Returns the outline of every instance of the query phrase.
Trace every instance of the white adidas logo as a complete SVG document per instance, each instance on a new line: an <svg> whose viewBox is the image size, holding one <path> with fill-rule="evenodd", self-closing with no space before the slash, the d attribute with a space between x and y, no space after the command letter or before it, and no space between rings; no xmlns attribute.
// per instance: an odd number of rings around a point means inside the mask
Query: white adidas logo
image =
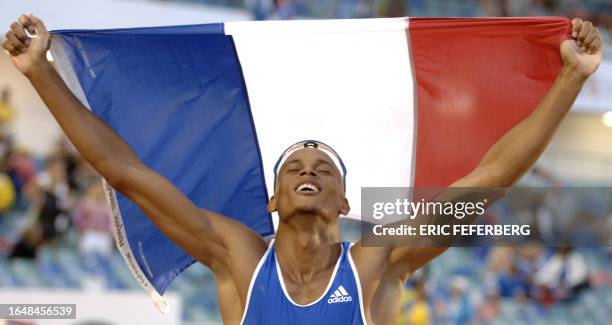
<svg viewBox="0 0 612 325"><path fill-rule="evenodd" d="M351 302L352 298L341 284L330 297L328 300L328 304L338 303L345 302Z"/></svg>

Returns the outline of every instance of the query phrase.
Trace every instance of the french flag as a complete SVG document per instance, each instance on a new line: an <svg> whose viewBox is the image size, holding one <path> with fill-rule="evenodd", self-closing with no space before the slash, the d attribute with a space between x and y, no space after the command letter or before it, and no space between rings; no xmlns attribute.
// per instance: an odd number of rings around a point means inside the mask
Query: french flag
<svg viewBox="0 0 612 325"><path fill-rule="evenodd" d="M51 54L61 75L80 100L124 138L147 165L165 176L200 206L243 222L264 237L274 235L273 217L265 210L268 199L273 192L273 167L281 152L289 145L308 138L325 142L338 151L347 167L347 197L352 207L351 216L359 218L361 187L446 186L472 170L495 141L536 107L560 71L559 44L568 36L571 24L566 17L538 17L534 18L404 18L380 19L248 22L128 29L54 31ZM133 274L161 309L168 308L161 295L176 276L195 261L162 234L133 202L106 185L117 244Z"/></svg>

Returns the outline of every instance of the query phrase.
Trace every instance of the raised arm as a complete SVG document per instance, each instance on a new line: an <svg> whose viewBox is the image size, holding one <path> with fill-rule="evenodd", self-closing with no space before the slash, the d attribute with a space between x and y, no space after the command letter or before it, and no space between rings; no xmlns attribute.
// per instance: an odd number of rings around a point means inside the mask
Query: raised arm
<svg viewBox="0 0 612 325"><path fill-rule="evenodd" d="M500 191L478 191L477 188L508 188L515 184L526 171L534 164L549 142L562 120L573 104L585 81L599 66L602 56L602 46L598 31L589 23L577 18L572 21L573 27L572 40L563 41L560 50L563 66L555 82L543 99L530 115L506 133L487 153L476 168L465 177L457 181L434 200L445 202L482 202L486 197L489 205L502 196ZM431 239L414 237L409 239L410 245L391 247L355 247L356 252L366 257L356 257L356 263L361 265L366 277L370 274L373 278L381 273L380 266L384 267L386 277L396 281L403 280L410 274L446 250L451 243L434 242L429 245L424 242ZM417 216L418 222L432 224L445 222L435 216ZM473 218L466 217L460 221L466 223L473 222ZM358 260L368 261L360 264Z"/></svg>
<svg viewBox="0 0 612 325"><path fill-rule="evenodd" d="M555 133L562 120L570 109L588 77L595 72L601 61L602 55L602 46L598 31L589 21L585 22L577 18L572 21L573 27L573 36L577 40L567 40L562 42L560 52L563 63L561 71L552 87L532 113L503 136L488 152L473 172L453 185L459 187L508 187L514 185L534 163L539 157Z"/></svg>
<svg viewBox="0 0 612 325"><path fill-rule="evenodd" d="M489 205L501 197L499 191L478 192L473 189L482 188L507 188L513 186L531 167L540 156L551 139L563 119L570 109L588 77L598 68L602 58L602 46L598 30L589 22L583 22L579 17L572 21L573 27L571 40L566 40L561 43L560 52L563 65L558 77L543 99L530 115L506 133L487 153L476 168L469 174L456 182L436 199L442 201L481 201L487 197ZM446 247L426 248L417 249L406 247L397 247L391 250L391 255L403 274L412 272L446 250ZM473 222L467 218L461 222Z"/></svg>
<svg viewBox="0 0 612 325"><path fill-rule="evenodd" d="M244 261L246 269L253 263L253 269L265 249L265 243L259 236L238 222L209 211L198 208L169 181L143 164L126 142L101 120L87 109L82 104L72 93L45 57L50 43L50 35L42 21L33 16L20 16L19 21L12 24L3 46L10 54L14 64L29 80L61 127L83 157L118 191L125 195L138 205L158 228L179 246L199 261L215 270L225 270L230 263L230 259ZM24 28L37 33L37 37L31 39L26 35ZM231 238L240 238L239 242Z"/></svg>

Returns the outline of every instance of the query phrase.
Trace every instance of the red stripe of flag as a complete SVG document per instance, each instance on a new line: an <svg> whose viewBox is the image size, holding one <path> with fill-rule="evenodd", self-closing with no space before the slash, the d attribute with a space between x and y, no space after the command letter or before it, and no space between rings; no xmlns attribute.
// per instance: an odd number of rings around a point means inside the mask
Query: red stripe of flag
<svg viewBox="0 0 612 325"><path fill-rule="evenodd" d="M529 114L541 100L554 81L561 67L559 52L560 41L569 37L571 22L565 17L532 17L528 18L467 18L463 19L427 18L410 18L408 34L416 79L417 125L415 186L447 186L473 170L491 146L512 127Z"/></svg>

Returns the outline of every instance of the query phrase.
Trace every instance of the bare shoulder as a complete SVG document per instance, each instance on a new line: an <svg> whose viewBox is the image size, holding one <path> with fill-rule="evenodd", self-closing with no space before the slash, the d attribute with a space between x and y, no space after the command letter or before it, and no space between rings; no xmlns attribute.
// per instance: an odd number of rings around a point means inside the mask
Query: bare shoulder
<svg viewBox="0 0 612 325"><path fill-rule="evenodd" d="M223 257L209 266L215 274L217 285L217 291L221 310L224 320L230 323L238 322L245 306L251 280L258 265L268 247L268 243L258 234L240 222L203 209L211 218L211 225L216 228L213 233L221 234L217 238L225 248Z"/></svg>
<svg viewBox="0 0 612 325"><path fill-rule="evenodd" d="M259 262L267 250L268 245L264 239L254 231L240 222L224 216L206 210L202 210L210 217L211 223L218 240L221 241L221 246L225 247L224 253L221 258L210 266L212 270L216 275L218 279L229 280L234 283L241 296L245 296L253 273Z"/></svg>
<svg viewBox="0 0 612 325"><path fill-rule="evenodd" d="M259 261L266 251L268 246L267 242L258 234L254 231L240 222L232 219L206 210L201 210L209 215L212 221L212 227L214 227L214 233L218 234L217 240L221 241L221 245L225 248L225 253L217 265L212 265L211 267L215 273L220 272L229 272L233 274L250 274L251 269L254 270Z"/></svg>
<svg viewBox="0 0 612 325"><path fill-rule="evenodd" d="M362 296L365 315L369 323L385 324L389 323L393 323L392 319L397 313L397 309L395 305L397 288L401 288L401 282L394 277L389 276L390 267L389 263L391 251L389 247L372 247L364 246L361 241L353 245L350 252L354 262L356 270L358 274L362 292ZM379 303L382 301L386 303Z"/></svg>
<svg viewBox="0 0 612 325"><path fill-rule="evenodd" d="M366 286L371 282L377 282L380 276L384 273L387 268L388 257L390 250L388 247L371 247L363 245L362 241L357 241L351 248L350 253L362 283L362 287Z"/></svg>

